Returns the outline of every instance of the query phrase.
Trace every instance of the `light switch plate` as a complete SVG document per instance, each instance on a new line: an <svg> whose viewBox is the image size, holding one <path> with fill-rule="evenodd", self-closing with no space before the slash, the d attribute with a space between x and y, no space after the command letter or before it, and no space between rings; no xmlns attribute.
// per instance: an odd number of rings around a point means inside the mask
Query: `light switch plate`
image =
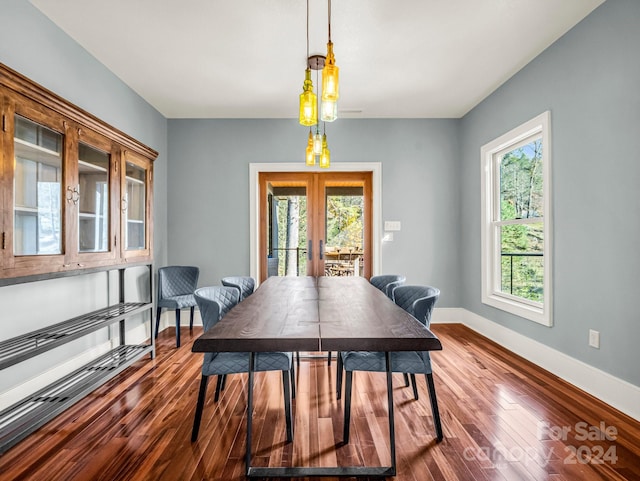
<svg viewBox="0 0 640 481"><path fill-rule="evenodd" d="M595 330L590 329L589 332L589 344L591 347L598 348L600 347L600 332Z"/></svg>
<svg viewBox="0 0 640 481"><path fill-rule="evenodd" d="M384 230L387 231L400 231L401 229L401 222L399 221L385 221L384 224Z"/></svg>

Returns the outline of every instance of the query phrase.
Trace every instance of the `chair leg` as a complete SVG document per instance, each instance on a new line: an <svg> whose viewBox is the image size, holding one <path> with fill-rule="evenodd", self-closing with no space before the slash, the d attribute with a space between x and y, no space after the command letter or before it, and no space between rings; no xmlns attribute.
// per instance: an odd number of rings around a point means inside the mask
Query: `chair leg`
<svg viewBox="0 0 640 481"><path fill-rule="evenodd" d="M291 372L290 370L291 376L291 395L292 399L295 399L296 395L296 374L295 365L292 361L291 368Z"/></svg>
<svg viewBox="0 0 640 481"><path fill-rule="evenodd" d="M405 384L405 387L408 387L410 384L409 376L408 373L403 373L404 380Z"/></svg>
<svg viewBox="0 0 640 481"><path fill-rule="evenodd" d="M411 373L411 381L413 389L414 397L415 400L418 400L419 398L417 385L415 375L414 373Z"/></svg>
<svg viewBox="0 0 640 481"><path fill-rule="evenodd" d="M208 376L203 375L201 380L198 398L194 419L194 424L193 424L191 441L194 442L197 440L199 431L206 393L207 386L208 380Z"/></svg>
<svg viewBox="0 0 640 481"><path fill-rule="evenodd" d="M180 348L180 309L176 309L175 311L176 323L176 347Z"/></svg>
<svg viewBox="0 0 640 481"><path fill-rule="evenodd" d="M331 364L332 358L332 353L330 350L328 353L328 366L332 365Z"/></svg>
<svg viewBox="0 0 640 481"><path fill-rule="evenodd" d="M190 330L194 329L193 328L194 316L194 312L195 308L193 305L190 309Z"/></svg>
<svg viewBox="0 0 640 481"><path fill-rule="evenodd" d="M226 379L226 375L218 375L217 378L216 389L214 397L214 402L218 402L220 394L220 393L224 388L224 384Z"/></svg>
<svg viewBox="0 0 640 481"><path fill-rule="evenodd" d="M283 370L282 374L284 397L285 412L286 428L287 438L287 442L293 442L293 424L291 406L291 396L290 387L291 383L290 376L291 371L287 371Z"/></svg>
<svg viewBox="0 0 640 481"><path fill-rule="evenodd" d="M345 399L344 416L343 439L343 443L347 444L349 441L350 413L351 409L352 379L353 375L353 371L346 371Z"/></svg>
<svg viewBox="0 0 640 481"><path fill-rule="evenodd" d="M437 440L439 443L443 438L443 434L439 412L434 382L432 373L427 373L429 374L425 374L426 379L430 398L433 417L436 430Z"/></svg>
<svg viewBox="0 0 640 481"><path fill-rule="evenodd" d="M299 368L300 365L300 355L299 351L296 351L296 363Z"/></svg>
<svg viewBox="0 0 640 481"><path fill-rule="evenodd" d="M157 339L159 332L159 325L161 316L161 312L162 308L158 306L157 310L156 319L155 334L155 338Z"/></svg>
<svg viewBox="0 0 640 481"><path fill-rule="evenodd" d="M341 399L342 388L343 368L342 358L340 352L338 352L337 355L336 378L336 397L338 400Z"/></svg>

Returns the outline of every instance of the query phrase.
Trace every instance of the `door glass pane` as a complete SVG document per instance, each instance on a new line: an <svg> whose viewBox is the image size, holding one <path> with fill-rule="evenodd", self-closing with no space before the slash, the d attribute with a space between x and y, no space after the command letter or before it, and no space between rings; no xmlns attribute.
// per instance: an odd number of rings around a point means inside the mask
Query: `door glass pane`
<svg viewBox="0 0 640 481"><path fill-rule="evenodd" d="M328 186L325 190L325 240L325 276L358 276L363 275L364 267L363 259L364 235L364 198L362 186Z"/></svg>
<svg viewBox="0 0 640 481"><path fill-rule="evenodd" d="M80 143L79 148L79 211L78 215L79 232L78 247L80 252L104 252L108 250L109 220L109 154Z"/></svg>
<svg viewBox="0 0 640 481"><path fill-rule="evenodd" d="M14 150L15 154L14 197L14 254L18 256L60 254L62 250L61 209L62 150L63 141L62 135L16 114L15 121Z"/></svg>
<svg viewBox="0 0 640 481"><path fill-rule="evenodd" d="M138 250L145 249L146 243L145 235L146 201L146 174L145 169L127 161L126 166L126 190L125 201L126 205L125 214L125 245L127 250Z"/></svg>
<svg viewBox="0 0 640 481"><path fill-rule="evenodd" d="M305 186L276 186L268 184L269 191L267 206L269 210L268 214L267 251L268 258L267 262L268 276L307 276L307 194Z"/></svg>

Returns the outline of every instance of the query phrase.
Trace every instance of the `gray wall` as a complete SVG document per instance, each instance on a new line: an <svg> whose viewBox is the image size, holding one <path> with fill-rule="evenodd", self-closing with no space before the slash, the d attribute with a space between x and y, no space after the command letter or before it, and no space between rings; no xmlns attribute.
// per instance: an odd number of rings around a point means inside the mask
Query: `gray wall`
<svg viewBox="0 0 640 481"><path fill-rule="evenodd" d="M461 134L462 163L459 174L461 189L461 306L607 372L640 386L640 351L637 347L640 331L637 297L640 290L638 239L640 235L640 163L638 159L638 139L640 135L640 28L640 3L636 0L608 0L462 119ZM551 111L554 254L553 278L554 327L548 328L481 304L480 263L480 146L547 109ZM601 349L588 347L589 328L601 331Z"/></svg>
<svg viewBox="0 0 640 481"><path fill-rule="evenodd" d="M249 274L249 163L272 162L303 162L308 130L293 120L169 120L169 249L170 263L199 265L201 269L200 285L218 284L224 275ZM459 238L458 141L458 120L341 120L326 127L333 162L382 162L382 218L388 220L401 220L403 230L395 233L393 241L382 247L382 267L384 271L404 273L411 283L428 283L440 287L443 293L439 305L443 307L460 306L458 246Z"/></svg>
<svg viewBox="0 0 640 481"><path fill-rule="evenodd" d="M159 156L155 163L155 252L157 261L166 263L166 206L167 152L166 119L51 22L26 0L0 0L0 62L28 77L52 91L158 151ZM90 275L0 288L0 341L72 317L104 305L107 301L107 274ZM103 330L36 358L1 372L0 393L41 373L44 365L49 369L87 351L104 342L109 333ZM145 293L130 292L131 297ZM113 33L117 35L117 24Z"/></svg>

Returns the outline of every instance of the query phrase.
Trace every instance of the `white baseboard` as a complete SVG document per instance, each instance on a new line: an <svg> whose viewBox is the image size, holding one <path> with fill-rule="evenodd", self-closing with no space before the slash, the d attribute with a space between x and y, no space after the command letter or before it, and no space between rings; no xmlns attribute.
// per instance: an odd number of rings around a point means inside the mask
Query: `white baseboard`
<svg viewBox="0 0 640 481"><path fill-rule="evenodd" d="M432 323L461 323L506 348L592 395L631 417L640 421L640 387L618 378L541 343L467 310L462 308L436 308L433 314Z"/></svg>

